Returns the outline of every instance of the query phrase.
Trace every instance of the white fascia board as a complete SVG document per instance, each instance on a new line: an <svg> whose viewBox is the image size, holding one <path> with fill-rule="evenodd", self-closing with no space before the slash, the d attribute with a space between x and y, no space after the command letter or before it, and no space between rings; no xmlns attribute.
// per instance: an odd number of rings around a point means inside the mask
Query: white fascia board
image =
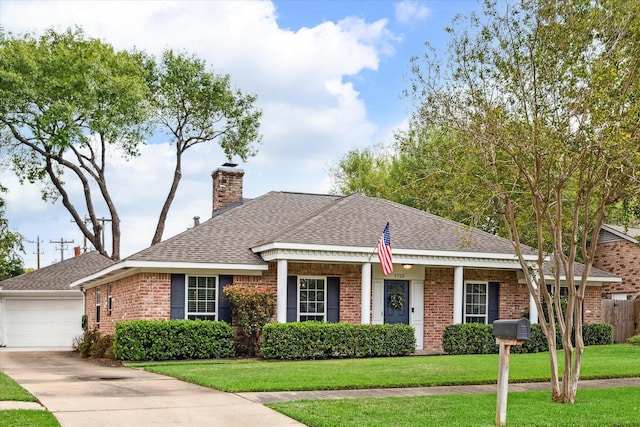
<svg viewBox="0 0 640 427"><path fill-rule="evenodd" d="M252 248L253 253L261 253L268 252L268 254L263 254L263 259L268 262L277 259L278 254L303 253L314 254L313 259L318 261L345 260L343 256L335 255L336 259L326 255L320 255L321 253L336 254L352 254L354 258L352 262L362 262L362 256L372 257L376 255L375 247L341 246L274 242ZM516 254L472 252L424 250L408 249L394 249L392 250L394 261L400 263L404 255L409 259L413 257L474 259L488 260L519 261ZM524 255L525 261L537 261L537 255Z"/></svg>
<svg viewBox="0 0 640 427"><path fill-rule="evenodd" d="M6 297L10 298L12 297L35 298L41 298L45 297L50 298L59 298L63 299L68 298L81 298L82 294L80 290L68 289L70 290L0 290L0 297Z"/></svg>
<svg viewBox="0 0 640 427"><path fill-rule="evenodd" d="M601 230L603 230L615 235L618 237L636 244L638 243L638 240L626 234L606 225L602 225Z"/></svg>
<svg viewBox="0 0 640 427"><path fill-rule="evenodd" d="M222 271L222 275L226 272L244 272L248 274L247 272L257 272L269 270L267 264L258 265L256 264L224 264L218 263L168 262L129 260L124 260L98 272L78 280L70 284L71 289L84 284L91 283L91 287L104 283L116 280L141 272L172 272L174 273L192 271L206 271L215 270Z"/></svg>
<svg viewBox="0 0 640 427"><path fill-rule="evenodd" d="M621 283L623 278L617 277L605 277L591 276L587 278L587 284L590 286L602 286L603 283ZM547 283L552 283L555 281L555 277L552 275L545 275L544 278ZM526 284L526 280L522 277L519 276L518 281L519 284ZM578 283L582 280L582 276L575 276L574 279L574 283ZM560 278L561 283L566 283L566 278L563 274Z"/></svg>

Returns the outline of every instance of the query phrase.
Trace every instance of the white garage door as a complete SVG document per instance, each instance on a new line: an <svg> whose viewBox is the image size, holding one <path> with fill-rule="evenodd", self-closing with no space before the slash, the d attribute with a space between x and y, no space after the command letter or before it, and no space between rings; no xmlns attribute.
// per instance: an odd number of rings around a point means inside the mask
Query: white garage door
<svg viewBox="0 0 640 427"><path fill-rule="evenodd" d="M74 299L6 299L5 326L6 347L71 347L74 337L82 334L81 319L83 312L83 305L82 298Z"/></svg>

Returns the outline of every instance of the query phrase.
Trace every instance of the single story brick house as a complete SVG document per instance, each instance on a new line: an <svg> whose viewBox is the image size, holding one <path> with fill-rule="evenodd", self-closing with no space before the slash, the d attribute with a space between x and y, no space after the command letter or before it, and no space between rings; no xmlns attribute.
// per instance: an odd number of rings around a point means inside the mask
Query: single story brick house
<svg viewBox="0 0 640 427"><path fill-rule="evenodd" d="M251 200L242 198L243 170L224 165L213 172L213 214L211 219L104 269L74 282L71 287L85 291L85 308L90 327L99 327L104 333L113 333L117 321L135 319L213 319L231 321L230 308L222 296L222 288L233 283L250 283L272 289L277 297L277 321L282 323L309 320L371 324L406 323L415 327L417 349L441 350L444 327L454 323L473 322L490 323L499 318L518 318L529 314L533 323L538 319L510 241L416 209L386 200L355 194L344 196L281 192L271 192ZM584 320L588 323L601 321L600 295L603 282L619 278L594 270L586 294ZM394 272L383 275L374 249L387 221L390 225ZM525 247L526 256L535 261L536 255Z"/></svg>
<svg viewBox="0 0 640 427"><path fill-rule="evenodd" d="M603 225L598 240L593 266L599 269L621 277L621 282L613 282L604 284L602 290L602 299L631 300L640 299L640 246L636 237L640 235L640 228L628 228L612 225Z"/></svg>
<svg viewBox="0 0 640 427"><path fill-rule="evenodd" d="M22 275L11 278L0 282L0 347L51 348L71 349L74 338L82 334L81 319L85 309L83 293L80 289L70 289L71 283L114 264L114 261L95 252L88 252Z"/></svg>

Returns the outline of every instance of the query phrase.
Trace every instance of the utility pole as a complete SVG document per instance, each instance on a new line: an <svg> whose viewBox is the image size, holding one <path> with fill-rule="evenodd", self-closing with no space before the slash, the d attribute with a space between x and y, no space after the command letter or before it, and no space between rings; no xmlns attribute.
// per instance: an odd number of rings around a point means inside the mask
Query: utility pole
<svg viewBox="0 0 640 427"><path fill-rule="evenodd" d="M35 242L37 245L37 249L35 253L33 253L37 255L37 268L39 271L40 267L40 255L43 254L44 254L44 252L40 252L40 243L42 242L38 236L36 241ZM34 243L34 241L28 240L26 240L30 243Z"/></svg>
<svg viewBox="0 0 640 427"><path fill-rule="evenodd" d="M61 261L64 260L64 254L65 246L63 246L67 243L72 243L75 241L73 240L64 240L64 238L62 238L58 241L56 241L50 240L50 243L60 244L60 247L55 249L58 250L59 248L61 256Z"/></svg>
<svg viewBox="0 0 640 427"><path fill-rule="evenodd" d="M100 223L98 232L99 234L98 236L103 247L104 249L105 241L105 228L104 226L105 222L110 222L113 220L103 217L101 218L96 218L96 222ZM88 251L87 242L87 238L88 237L84 236L84 240L83 253L85 253ZM86 225L92 222L90 217L85 216L82 222ZM71 222L75 222L73 219Z"/></svg>
<svg viewBox="0 0 640 427"><path fill-rule="evenodd" d="M37 255L37 268L39 271L40 267L40 255L43 254L44 254L44 252L40 252L40 243L42 242L39 238L39 236L38 236L36 241L37 245L37 249L35 254Z"/></svg>
<svg viewBox="0 0 640 427"><path fill-rule="evenodd" d="M100 222L101 222L100 231L101 229L101 241L103 248L104 249L106 245L105 240L105 222L112 222L112 219L107 219L104 217L100 218L95 219Z"/></svg>

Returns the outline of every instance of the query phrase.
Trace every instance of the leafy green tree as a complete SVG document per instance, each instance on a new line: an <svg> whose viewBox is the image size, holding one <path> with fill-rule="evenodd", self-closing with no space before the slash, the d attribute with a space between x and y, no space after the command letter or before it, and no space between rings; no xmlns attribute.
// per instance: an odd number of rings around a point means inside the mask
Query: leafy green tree
<svg viewBox="0 0 640 427"><path fill-rule="evenodd" d="M23 262L19 252L24 252L23 243L23 238L19 233L10 231L8 221L4 216L5 208L5 200L0 197L0 281L25 273ZM0 193L5 192L7 188L0 186Z"/></svg>
<svg viewBox="0 0 640 427"><path fill-rule="evenodd" d="M434 129L412 127L407 130L397 132L395 136L395 144L391 147L368 148L349 152L330 169L334 193L347 194L358 192L369 196L385 198L494 233L505 233L501 216L495 214L495 208L490 202L491 198L489 192L470 187L466 181L473 179L454 165L458 162L464 162L468 152L456 142L454 136Z"/></svg>
<svg viewBox="0 0 640 427"><path fill-rule="evenodd" d="M492 204L503 217L541 320L540 324L548 341L551 371L552 400L572 404L575 400L583 352L582 315L587 279L591 271L597 238L609 208L623 200L635 196L640 189L639 97L640 75L637 71L640 59L640 10L634 2L568 0L564 2L522 0L503 4L486 2L483 16L458 17L449 29L451 41L446 62L441 61L432 49L413 61L414 78L412 92L419 105L414 114L413 125L420 129L435 129L454 136L452 141L465 151L464 163L452 158L455 167L468 177L469 190L490 195ZM523 224L530 224L535 232L533 246L539 253L537 262L527 263L521 251ZM560 376L556 350L556 322L561 333L564 352L564 368ZM551 263L552 281L548 284L543 273L546 259ZM567 285L568 295L564 311L560 300L562 283ZM584 261L584 271L579 275L574 268L577 259Z"/></svg>
<svg viewBox="0 0 640 427"><path fill-rule="evenodd" d="M101 238L102 226L96 210L107 208L111 222L112 248L111 258L120 258L120 222L119 215L108 188L106 176L108 154L119 153L127 158L137 155L144 136L149 115L149 60L142 54L115 50L110 45L98 40L86 38L80 29L60 33L50 30L40 37L28 34L21 37L15 37L9 34L0 40L0 131L5 155L11 159L15 172L22 181L44 182L43 199L48 200L60 199L84 235L101 254L109 256ZM79 185L82 189L82 199L73 199L69 190L72 185ZM85 224L84 211L90 220Z"/></svg>
<svg viewBox="0 0 640 427"><path fill-rule="evenodd" d="M176 160L172 183L167 197L160 213L155 233L152 239L152 245L161 241L168 212L176 193L182 174L182 157L186 150L196 145L211 141L218 141L229 161L234 154L244 160L256 153L253 148L253 144L259 142L259 120L262 112L254 107L256 96L243 94L239 89L233 89L228 75L220 76L207 71L204 61L168 50L163 53L162 58L156 69L156 80L154 84L154 105L157 123L172 137L176 152Z"/></svg>

